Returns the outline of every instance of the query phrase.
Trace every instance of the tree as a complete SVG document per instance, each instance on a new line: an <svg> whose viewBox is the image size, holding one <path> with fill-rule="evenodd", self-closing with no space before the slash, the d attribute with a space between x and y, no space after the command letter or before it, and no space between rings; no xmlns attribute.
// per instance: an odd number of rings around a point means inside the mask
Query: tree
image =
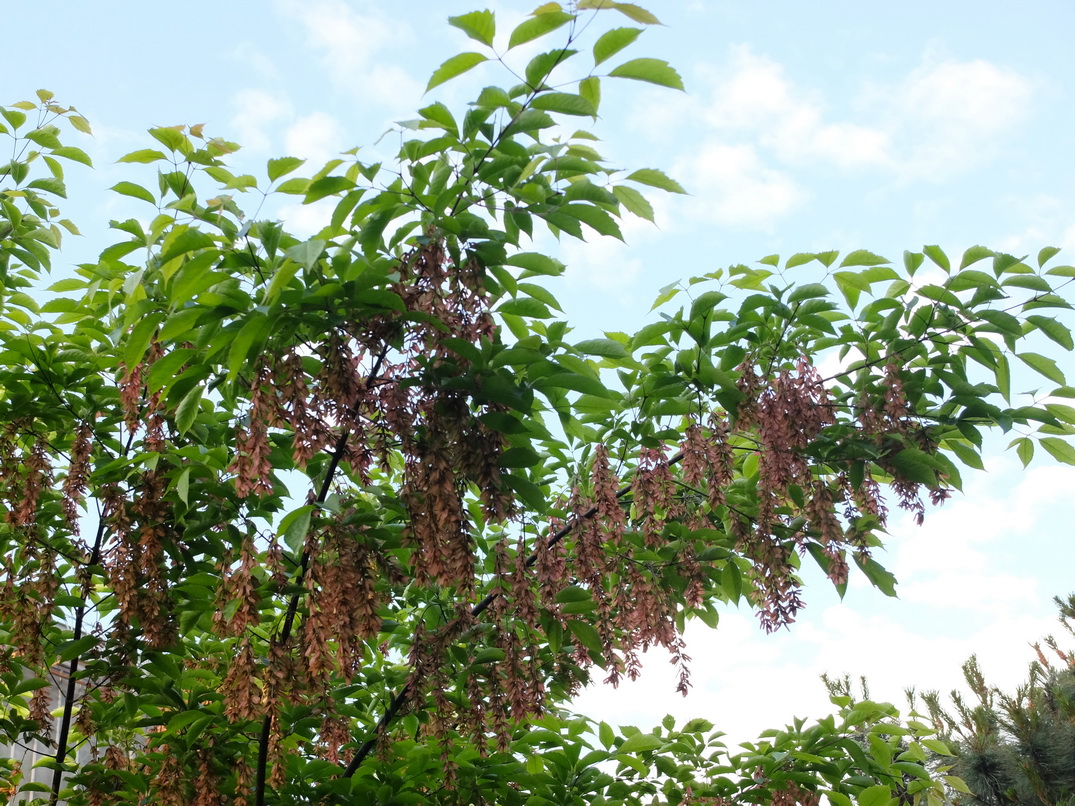
<svg viewBox="0 0 1075 806"><path fill-rule="evenodd" d="M580 775L601 776L598 757L581 756L580 726L556 711L597 670L611 682L637 674L642 651L663 646L680 669L680 691L691 685L681 628L693 616L715 624L722 603L748 601L767 630L791 624L801 604L800 559L810 556L842 590L853 565L889 594L895 581L872 556L888 513L883 489L919 518L961 484L956 460L977 467L983 429L1020 427L1015 446L1026 462L1037 444L1067 462L1075 410L1051 401L1073 393L1052 357L1028 350L1044 337L1071 350L1070 330L1049 312L1071 308L1059 292L1075 273L1046 248L1032 261L974 246L955 267L937 246L905 254L902 268L871 252L800 254L717 270L661 294L665 314L636 332L574 342L541 280L564 266L523 244L542 226L558 237L618 236L620 215L653 216L640 187L682 193L681 185L653 167L623 173L607 166L586 130L558 136L555 124L598 116L602 83L623 78L682 88L668 63L620 55L657 18L632 3L543 4L496 48L495 16L484 10L451 19L480 49L448 58L428 82L431 90L487 60L509 61L518 46L550 36L558 44L525 63L515 87L486 87L461 115L434 101L409 122L396 164L364 164L354 151L301 178L298 158L270 159L265 182L226 167L236 145L193 126L150 129L153 145L121 157L133 174L112 189L146 205L141 217L112 223L121 240L50 287L43 305L30 293L61 244L65 162L90 163L83 151L61 143L58 123L89 124L48 95L1 110L15 156L5 169L0 228L0 470L4 719L0 728L12 742L36 735L51 747L49 802L255 803L520 801L549 782L524 764L542 733L527 727L543 717ZM833 763L795 732L796 769L786 769L779 740L740 762L763 770L736 795L760 800L803 786L802 798L887 802L893 757ZM697 727L674 733L614 735L604 750L629 767L692 754ZM303 241L257 211L267 195L336 205L324 229ZM1048 397L1026 401L1011 394L1012 355L1049 381ZM68 674L55 736L49 735L49 675ZM654 783L641 780L604 797L629 802ZM891 711L873 704L846 719L887 721ZM844 368L823 378L816 360L837 351ZM927 259L945 274L941 283L915 282ZM634 24L595 30L615 13Z"/></svg>
<svg viewBox="0 0 1075 806"><path fill-rule="evenodd" d="M1045 644L1059 659L1059 665L1035 645L1039 661L1032 664L1027 682L1010 695L988 685L974 657L964 665L964 675L969 688L979 701L971 706L956 692L952 692L952 709L945 709L935 691L924 698L935 722L941 726L958 758L953 769L969 786L963 795L955 794L953 802L964 804L1047 804L1058 806L1075 803L1075 652L1064 650L1050 637ZM1057 598L1061 623L1069 634L1075 635L1075 596L1069 596L1067 602Z"/></svg>

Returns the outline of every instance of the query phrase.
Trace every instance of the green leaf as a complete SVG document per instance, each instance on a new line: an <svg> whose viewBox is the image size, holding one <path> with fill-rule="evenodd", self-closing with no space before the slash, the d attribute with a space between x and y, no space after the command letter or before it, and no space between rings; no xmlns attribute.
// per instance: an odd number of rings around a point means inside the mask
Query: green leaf
<svg viewBox="0 0 1075 806"><path fill-rule="evenodd" d="M532 89L541 86L556 68L578 52L574 50L561 48L538 54L528 63L524 71L526 81Z"/></svg>
<svg viewBox="0 0 1075 806"><path fill-rule="evenodd" d="M629 180L675 193L685 194L686 192L679 183L665 175L662 171L655 169L640 169L635 171L625 178Z"/></svg>
<svg viewBox="0 0 1075 806"><path fill-rule="evenodd" d="M37 189L56 195L62 198L66 198L66 189L64 183L60 180L54 177L43 177L31 181L27 186L28 188Z"/></svg>
<svg viewBox="0 0 1075 806"><path fill-rule="evenodd" d="M575 349L582 353L589 355L595 355L608 358L624 359L628 357L628 353L622 344L616 341L609 339L591 339L579 342L575 345Z"/></svg>
<svg viewBox="0 0 1075 806"><path fill-rule="evenodd" d="M0 113L11 125L15 129L19 128L26 122L26 115L22 112L6 108L0 107ZM30 109L36 108L31 103Z"/></svg>
<svg viewBox="0 0 1075 806"><path fill-rule="evenodd" d="M635 4L615 2L611 6L636 22L648 25L661 25L660 21L649 11Z"/></svg>
<svg viewBox="0 0 1075 806"><path fill-rule="evenodd" d="M973 246L965 251L960 264L960 270L964 269L969 266L984 259L994 257L995 252L982 246Z"/></svg>
<svg viewBox="0 0 1075 806"><path fill-rule="evenodd" d="M164 153L154 149L141 149L127 154L119 159L117 163L139 163L144 164L167 159Z"/></svg>
<svg viewBox="0 0 1075 806"><path fill-rule="evenodd" d="M540 389L558 388L562 390L570 390L606 398L611 396L610 390L598 379L570 372L563 372L547 376L534 381L534 386Z"/></svg>
<svg viewBox="0 0 1075 806"><path fill-rule="evenodd" d="M857 799L858 806L888 806L892 798L891 790L885 785L877 785L866 788L858 794Z"/></svg>
<svg viewBox="0 0 1075 806"><path fill-rule="evenodd" d="M596 116L596 109L591 102L579 95L555 92L547 92L536 95L531 104L532 108L564 114L580 116Z"/></svg>
<svg viewBox="0 0 1075 806"><path fill-rule="evenodd" d="M53 149L52 154L55 156L71 160L92 167L92 162L89 156L81 149L74 147L66 146L63 146Z"/></svg>
<svg viewBox="0 0 1075 806"><path fill-rule="evenodd" d="M953 275L945 282L944 287L951 291L962 291L970 288L989 287L995 288L999 285L996 279L990 275L983 272L971 269L963 269Z"/></svg>
<svg viewBox="0 0 1075 806"><path fill-rule="evenodd" d="M954 755L946 744L941 740L925 738L920 740L921 742L926 748L939 755L950 757Z"/></svg>
<svg viewBox="0 0 1075 806"><path fill-rule="evenodd" d="M534 252L522 252L511 256L507 259L506 264L525 269L527 273L554 276L558 276L563 273L566 267L562 262L543 254Z"/></svg>
<svg viewBox="0 0 1075 806"><path fill-rule="evenodd" d="M1018 274L1004 280L1001 285L1006 288L1011 287L1025 288L1044 293L1050 293L1053 287L1042 277L1032 274Z"/></svg>
<svg viewBox="0 0 1075 806"><path fill-rule="evenodd" d="M613 188L612 192L624 207L633 214L648 221L654 222L654 211L652 206L644 196L634 188L624 185L618 185Z"/></svg>
<svg viewBox="0 0 1075 806"><path fill-rule="evenodd" d="M970 467L980 470L985 469L979 452L965 443L958 442L950 443L950 447L963 463Z"/></svg>
<svg viewBox="0 0 1075 806"><path fill-rule="evenodd" d="M195 385L183 398L177 407L175 420L177 428L181 436L187 432L195 420L199 411L203 390L201 385Z"/></svg>
<svg viewBox="0 0 1075 806"><path fill-rule="evenodd" d="M507 473L502 476L503 481L512 491L518 495L522 502L536 512L542 511L547 505L545 495L540 487L521 474Z"/></svg>
<svg viewBox="0 0 1075 806"><path fill-rule="evenodd" d="M538 300L528 297L523 297L516 299L507 301L499 306L497 310L498 313L534 318L546 319L552 318L552 314L544 304Z"/></svg>
<svg viewBox="0 0 1075 806"><path fill-rule="evenodd" d="M668 302L681 292L682 289L678 282L664 287L660 290L658 295L655 299L650 309L652 311Z"/></svg>
<svg viewBox="0 0 1075 806"><path fill-rule="evenodd" d="M171 231L162 244L158 259L162 264L170 261L174 258L193 252L198 252L214 245L214 241L210 235L197 229L186 228L183 224ZM209 266L216 257L212 251L200 254L184 267L189 269L194 261L199 261L194 265L203 266Z"/></svg>
<svg viewBox="0 0 1075 806"><path fill-rule="evenodd" d="M724 566L721 573L721 587L725 593L733 603L738 603L742 597L743 589L743 583L742 574L737 564L733 560L729 560Z"/></svg>
<svg viewBox="0 0 1075 806"><path fill-rule="evenodd" d="M871 557L863 559L856 555L855 559L857 564L870 582L887 596L892 597L897 596L895 588L897 583L896 578Z"/></svg>
<svg viewBox="0 0 1075 806"><path fill-rule="evenodd" d="M260 344L266 335L269 327L269 318L260 311L255 311L246 321L235 336L229 351L228 368L228 381L234 380L247 361L250 354L254 347Z"/></svg>
<svg viewBox="0 0 1075 806"><path fill-rule="evenodd" d="M637 80L681 90L685 89L682 80L678 73L666 61L649 58L636 58L618 66L610 72L609 76Z"/></svg>
<svg viewBox="0 0 1075 806"><path fill-rule="evenodd" d="M612 727L607 723L602 721L599 726L599 736L602 746L608 749L612 747L615 739L615 733Z"/></svg>
<svg viewBox="0 0 1075 806"><path fill-rule="evenodd" d="M184 364L197 354L197 351L191 348L179 348L171 350L161 358L154 362L145 378L146 384L150 392L157 392L168 386L179 372Z"/></svg>
<svg viewBox="0 0 1075 806"><path fill-rule="evenodd" d="M299 167L304 164L306 160L294 157L280 157L282 158L269 159L267 165L267 174L270 182L274 181L281 177L295 170Z"/></svg>
<svg viewBox="0 0 1075 806"><path fill-rule="evenodd" d="M595 67L634 42L644 29L624 27L612 29L603 34L594 44L593 52Z"/></svg>
<svg viewBox="0 0 1075 806"><path fill-rule="evenodd" d="M159 334L159 339L162 343L166 343L180 336L185 335L206 310L199 307L182 308L170 315L164 323Z"/></svg>
<svg viewBox="0 0 1075 806"><path fill-rule="evenodd" d="M526 446L514 446L504 451L499 455L498 464L504 468L526 468L535 466L542 462L542 457L535 451L531 448Z"/></svg>
<svg viewBox="0 0 1075 806"><path fill-rule="evenodd" d="M32 691L35 691L50 685L49 681L43 678L35 677L29 677L19 682L10 689L10 694L14 696Z"/></svg>
<svg viewBox="0 0 1075 806"><path fill-rule="evenodd" d="M295 554L301 554L305 545L306 536L309 530L312 515L315 509L315 505L305 505L294 510L283 518L277 530L277 535L283 537L286 544Z"/></svg>
<svg viewBox="0 0 1075 806"><path fill-rule="evenodd" d="M940 777L947 785L959 792L970 795L973 793L961 777L944 775Z"/></svg>
<svg viewBox="0 0 1075 806"><path fill-rule="evenodd" d="M82 655L98 644L98 636L90 635L63 643L58 655L59 661L65 663L69 662Z"/></svg>
<svg viewBox="0 0 1075 806"><path fill-rule="evenodd" d="M488 46L492 47L495 34L495 21L494 12L487 10L480 10L461 15L448 18L448 23L462 31L470 38Z"/></svg>
<svg viewBox="0 0 1075 806"><path fill-rule="evenodd" d="M1069 465L1075 465L1075 448L1068 442L1057 437L1044 437L1039 439L1040 445L1056 460Z"/></svg>
<svg viewBox="0 0 1075 806"><path fill-rule="evenodd" d="M139 199L155 205L157 201L150 191L140 185L126 181L122 181L111 187L112 190L123 195Z"/></svg>
<svg viewBox="0 0 1075 806"><path fill-rule="evenodd" d="M627 738L625 742L617 748L617 753L626 754L634 754L659 749L664 743L659 737L646 733L638 733Z"/></svg>
<svg viewBox="0 0 1075 806"><path fill-rule="evenodd" d="M351 180L342 176L327 176L313 182L306 188L303 203L307 204L354 188L356 184Z"/></svg>
<svg viewBox="0 0 1075 806"><path fill-rule="evenodd" d="M917 448L908 447L890 457L888 461L896 473L903 478L914 482L934 486L938 483L930 456Z"/></svg>
<svg viewBox="0 0 1075 806"><path fill-rule="evenodd" d="M923 252L926 255L945 271L949 272L952 267L946 255L940 247L935 245L923 246Z"/></svg>
<svg viewBox="0 0 1075 806"><path fill-rule="evenodd" d="M1059 368L1054 360L1034 352L1025 352L1017 355L1023 362L1045 377L1060 385L1066 385L1065 375Z"/></svg>
<svg viewBox="0 0 1075 806"><path fill-rule="evenodd" d="M1022 336L1022 326L1018 319L1005 311L993 310L982 310L977 313L981 318L987 321L999 330L1017 336Z"/></svg>
<svg viewBox="0 0 1075 806"><path fill-rule="evenodd" d="M308 270L312 269L317 263L326 246L326 242L318 239L311 239L311 240L301 243L289 248L285 252L286 255L298 264Z"/></svg>
<svg viewBox="0 0 1075 806"><path fill-rule="evenodd" d="M1045 407L1048 412L1058 419L1066 423L1075 424L1075 408L1066 405L1049 403ZM1059 393L1059 389L1058 391L1053 394Z"/></svg>
<svg viewBox="0 0 1075 806"><path fill-rule="evenodd" d="M1049 338L1067 350L1072 350L1075 345L1070 329L1055 319L1038 315L1030 315L1026 317L1027 321L1033 324Z"/></svg>
<svg viewBox="0 0 1075 806"><path fill-rule="evenodd" d="M189 484L190 470L189 466L182 471L174 483L174 487L181 501L185 504L189 504Z"/></svg>
<svg viewBox="0 0 1075 806"><path fill-rule="evenodd" d="M454 134L458 134L458 125L449 108L443 103L438 101L419 110L419 112L424 118L437 124L448 132Z"/></svg>
<svg viewBox="0 0 1075 806"><path fill-rule="evenodd" d="M808 263L816 259L817 255L814 253L796 253L787 259L785 265L785 269L791 269ZM777 265L777 261L773 261L771 265Z"/></svg>
<svg viewBox="0 0 1075 806"><path fill-rule="evenodd" d="M603 647L600 635L595 627L587 622L576 620L571 620L567 622L569 630L585 648L599 655L602 651Z"/></svg>
<svg viewBox="0 0 1075 806"><path fill-rule="evenodd" d="M714 724L709 720L702 718L693 718L686 723L682 729L682 733L707 733L713 730Z"/></svg>
<svg viewBox="0 0 1075 806"><path fill-rule="evenodd" d="M1035 446L1033 440L1027 437L1022 437L1014 440L1009 444L1009 448L1015 445L1017 454L1025 469L1029 465L1033 458L1035 451Z"/></svg>
<svg viewBox="0 0 1075 806"><path fill-rule="evenodd" d="M149 129L149 134L160 142L173 152L187 153L191 150L191 146L185 135L175 127L159 127Z"/></svg>
<svg viewBox="0 0 1075 806"><path fill-rule="evenodd" d="M124 353L124 362L129 369L140 363L148 348L152 338L165 314L157 312L145 317L136 324L127 338Z"/></svg>
<svg viewBox="0 0 1075 806"><path fill-rule="evenodd" d="M551 12L537 15L525 20L513 30L509 38L508 50L531 41L559 28L574 19L574 15L564 12Z"/></svg>
<svg viewBox="0 0 1075 806"><path fill-rule="evenodd" d="M478 653L474 658L473 664L485 664L502 661L506 656L505 650L494 647L489 647Z"/></svg>
<svg viewBox="0 0 1075 806"><path fill-rule="evenodd" d="M789 305L811 299L828 297L830 291L825 285L817 283L811 283L796 287L788 297L787 301Z"/></svg>
<svg viewBox="0 0 1075 806"><path fill-rule="evenodd" d="M579 0L577 6L578 10L604 10L611 9L619 11L626 16L636 22L649 25L660 25L659 20L649 11L633 3L623 3L612 0Z"/></svg>
<svg viewBox="0 0 1075 806"><path fill-rule="evenodd" d="M437 86L446 82L470 70L476 66L488 60L487 56L474 52L465 52L452 57L443 63L432 75L426 88L426 92Z"/></svg>
<svg viewBox="0 0 1075 806"><path fill-rule="evenodd" d="M570 204L562 207L562 213L577 219L593 229L601 235L614 237L622 241L623 237L619 227L614 218L602 208L581 204Z"/></svg>
<svg viewBox="0 0 1075 806"><path fill-rule="evenodd" d="M298 177L294 177L283 182L274 190L277 192L292 195L300 195L305 194L310 185L310 180Z"/></svg>
<svg viewBox="0 0 1075 806"><path fill-rule="evenodd" d="M594 75L583 79L579 83L579 95L589 102L595 111L594 115L600 106L601 94L600 79ZM578 148L577 145L572 148Z"/></svg>
<svg viewBox="0 0 1075 806"><path fill-rule="evenodd" d="M866 250L855 250L848 254L840 264L841 267L852 266L873 266L885 264L890 264L889 260Z"/></svg>
<svg viewBox="0 0 1075 806"><path fill-rule="evenodd" d="M282 262L280 266L274 274L271 283L266 291L264 300L266 304L273 304L278 299L280 294L289 284L301 266L293 260L287 260Z"/></svg>
<svg viewBox="0 0 1075 806"><path fill-rule="evenodd" d="M1040 268L1053 257L1061 251L1059 247L1045 247L1040 250L1037 258L1039 267Z"/></svg>
<svg viewBox="0 0 1075 806"><path fill-rule="evenodd" d="M71 115L66 118L72 126L77 131L84 134L92 134L92 129L87 119L78 115Z"/></svg>

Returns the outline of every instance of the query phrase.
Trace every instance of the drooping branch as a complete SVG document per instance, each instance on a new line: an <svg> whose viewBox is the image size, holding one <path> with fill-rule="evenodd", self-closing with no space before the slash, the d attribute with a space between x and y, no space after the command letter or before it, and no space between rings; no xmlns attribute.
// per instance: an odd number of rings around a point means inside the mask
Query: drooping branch
<svg viewBox="0 0 1075 806"><path fill-rule="evenodd" d="M364 761L376 747L378 739L395 720L408 702L412 692L409 684L405 684L395 695L374 729L373 734L360 746L343 772L344 779L352 777ZM591 519L598 514L599 509L595 504L579 515L570 518L566 524L548 537L545 543L545 549L551 548L566 538L577 526L580 522ZM498 589L488 594L470 609L470 618L479 618L502 594ZM634 487L633 481L621 486L616 493L616 498L621 499L630 493ZM538 560L539 552L534 551L526 559L524 564L529 570ZM669 459L668 465L672 466L681 462L685 455L681 452Z"/></svg>

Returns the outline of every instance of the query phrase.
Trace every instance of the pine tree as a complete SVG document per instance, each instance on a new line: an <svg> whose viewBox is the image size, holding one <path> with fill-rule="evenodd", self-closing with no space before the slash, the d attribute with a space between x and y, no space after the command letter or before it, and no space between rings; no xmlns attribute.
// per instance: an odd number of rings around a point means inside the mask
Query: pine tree
<svg viewBox="0 0 1075 806"><path fill-rule="evenodd" d="M962 806L1016 804L1028 806L1068 806L1075 803L1075 651L1066 651L1051 637L1044 642L1060 661L1053 660L1036 644L1037 660L1031 664L1028 680L1010 695L988 685L974 656L963 667L968 686L979 702L971 706L955 691L952 695L952 710L943 709L935 692L925 697L931 713L949 739L949 744L958 758L952 771L964 780L972 792L954 795L953 802ZM1066 601L1056 598L1065 631L1075 636L1075 595L1070 595Z"/></svg>

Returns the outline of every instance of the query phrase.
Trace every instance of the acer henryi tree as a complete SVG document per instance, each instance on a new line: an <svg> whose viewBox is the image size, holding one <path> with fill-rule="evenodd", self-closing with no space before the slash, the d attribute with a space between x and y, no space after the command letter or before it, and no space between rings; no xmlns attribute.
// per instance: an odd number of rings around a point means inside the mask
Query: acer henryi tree
<svg viewBox="0 0 1075 806"><path fill-rule="evenodd" d="M0 491L2 556L0 694L9 707L0 729L12 743L34 738L47 745L52 784L23 787L52 802L280 803L389 801L506 802L582 795L627 803L659 791L668 797L850 803L939 795L924 753L894 757L892 735L931 741L926 723L896 724L892 707L841 701L842 721L800 725L726 761L739 777L703 757L715 746L709 723L620 734L561 712L587 679L637 677L642 652L660 646L679 667L679 691L691 686L684 623L695 616L714 625L723 603L748 602L768 631L791 624L802 604L801 560L811 558L841 590L855 567L889 594L895 581L872 556L893 505L922 517L961 483L956 461L975 468L984 429L1020 427L1015 447L1028 462L1036 444L1068 463L1075 410L1054 401L1073 394L1054 359L1033 350L1042 337L1071 350L1071 331L1051 313L1071 307L1060 293L1075 273L1047 247L1033 260L972 247L955 267L937 246L906 253L901 266L869 252L803 254L717 269L661 293L662 317L632 333L574 342L543 279L561 273L562 263L527 246L541 227L560 237L620 236L620 216L654 217L642 190L684 191L658 168L618 171L605 164L590 133L559 124L597 118L603 84L621 78L683 88L670 64L621 55L656 18L635 4L582 0L542 5L503 40L488 10L450 19L481 48L449 58L431 77L428 90L538 39L553 45L517 69L519 84L487 87L459 114L436 101L400 127L405 139L393 164L364 164L353 150L304 177L299 158L270 159L265 181L227 168L237 145L189 126L150 129L153 145L121 157L133 173L112 190L146 204L141 217L111 223L120 240L52 286L43 304L30 294L61 244L65 162L90 163L84 152L61 142L58 124L89 125L49 95L0 110L16 156L4 170L0 227ZM266 196L334 204L323 229L305 241L243 207ZM1016 357L1051 383L1038 401L1012 396L1010 360ZM891 750L867 756L849 736L869 729ZM835 350L844 368L824 378L817 364ZM944 273L941 282L915 281L926 260ZM65 672L61 701L51 700L50 674ZM612 758L622 771L615 779L595 765ZM591 727L602 747L581 757ZM631 25L598 29L616 15Z"/></svg>

